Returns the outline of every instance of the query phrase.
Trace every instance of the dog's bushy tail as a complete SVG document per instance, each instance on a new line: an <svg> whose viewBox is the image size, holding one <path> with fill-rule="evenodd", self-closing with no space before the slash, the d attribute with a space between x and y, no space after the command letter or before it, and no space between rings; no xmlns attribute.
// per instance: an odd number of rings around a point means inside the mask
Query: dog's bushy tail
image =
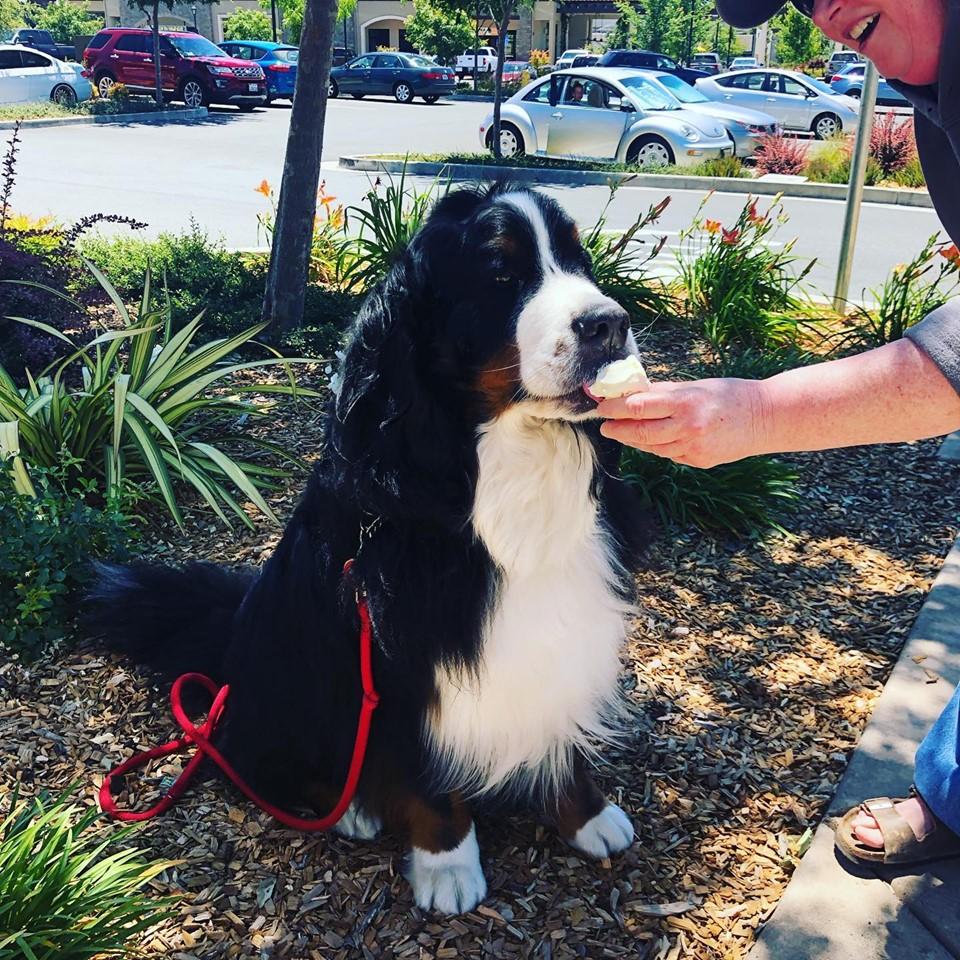
<svg viewBox="0 0 960 960"><path fill-rule="evenodd" d="M102 636L109 647L170 677L193 671L204 673L222 683L224 655L230 643L233 619L257 573L251 570L230 570L208 563L192 563L179 568L144 564L124 565L96 564L96 582L86 597L83 619L87 631Z"/></svg>

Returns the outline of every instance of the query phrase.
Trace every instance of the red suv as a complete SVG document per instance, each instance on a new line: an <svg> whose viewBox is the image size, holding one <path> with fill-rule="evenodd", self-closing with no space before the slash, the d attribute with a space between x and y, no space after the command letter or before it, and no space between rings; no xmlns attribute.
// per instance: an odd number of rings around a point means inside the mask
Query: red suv
<svg viewBox="0 0 960 960"><path fill-rule="evenodd" d="M160 32L162 86L171 99L179 99L192 108L214 103L233 104L244 112L266 102L267 92L264 73L258 64L230 57L210 41L197 34L181 32ZM83 63L100 93L105 96L113 84L121 83L136 91L152 91L155 86L152 33L147 29L110 28L99 31L90 41L83 54Z"/></svg>

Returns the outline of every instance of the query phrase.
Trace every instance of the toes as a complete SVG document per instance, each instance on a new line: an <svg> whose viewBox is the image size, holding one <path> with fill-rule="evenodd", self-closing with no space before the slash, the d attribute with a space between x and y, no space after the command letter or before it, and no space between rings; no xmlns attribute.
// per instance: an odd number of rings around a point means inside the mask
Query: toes
<svg viewBox="0 0 960 960"><path fill-rule="evenodd" d="M445 914L458 914L468 912L476 907L486 896L487 886L479 861L479 851L473 825L457 849L434 853L414 847L409 858L406 875L413 888L415 903L424 910L435 910Z"/></svg>
<svg viewBox="0 0 960 960"><path fill-rule="evenodd" d="M335 832L346 838L367 840L374 839L379 833L382 828L382 823L379 818L369 813L354 800L334 827Z"/></svg>
<svg viewBox="0 0 960 960"><path fill-rule="evenodd" d="M882 832L878 828L865 826L854 825L853 830L854 835L859 841L867 846L882 850L884 844Z"/></svg>
<svg viewBox="0 0 960 960"><path fill-rule="evenodd" d="M633 843L634 831L631 821L621 808L609 802L601 812L586 823L574 836L570 841L571 845L585 854L596 859L602 859L626 849Z"/></svg>

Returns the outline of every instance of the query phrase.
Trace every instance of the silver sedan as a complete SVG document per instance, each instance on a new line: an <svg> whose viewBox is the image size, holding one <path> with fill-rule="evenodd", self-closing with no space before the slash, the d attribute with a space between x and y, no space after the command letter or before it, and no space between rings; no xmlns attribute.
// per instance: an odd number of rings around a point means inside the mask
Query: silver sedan
<svg viewBox="0 0 960 960"><path fill-rule="evenodd" d="M502 105L500 143L503 155L512 156L525 153L564 158L594 158L634 164L647 168L672 165L688 166L733 153L733 144L723 126L711 118L685 109L642 71L623 68L589 67L555 72L525 87ZM492 111L480 126L480 142L486 149L492 148Z"/></svg>
<svg viewBox="0 0 960 960"><path fill-rule="evenodd" d="M731 72L696 81L696 88L709 98L718 102L759 110L771 114L787 130L811 132L819 139L825 139L838 133L855 129L860 103L851 97L836 94L829 86L807 75L791 71L772 69Z"/></svg>
<svg viewBox="0 0 960 960"><path fill-rule="evenodd" d="M765 136L778 133L781 127L774 117L760 111L711 100L699 90L689 85L673 74L656 71L648 71L650 78L677 100L684 108L716 119L725 127L734 144L734 154L740 157L752 157Z"/></svg>

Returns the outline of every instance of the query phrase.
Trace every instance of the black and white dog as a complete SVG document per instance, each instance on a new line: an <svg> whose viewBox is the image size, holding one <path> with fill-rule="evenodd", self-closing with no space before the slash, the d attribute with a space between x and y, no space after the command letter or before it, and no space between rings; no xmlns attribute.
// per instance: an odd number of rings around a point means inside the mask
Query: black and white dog
<svg viewBox="0 0 960 960"><path fill-rule="evenodd" d="M625 812L605 799L588 775L589 757L613 731L618 714L618 654L633 588L630 572L644 536L632 498L615 475L619 450L600 437L592 403L583 388L605 363L637 352L626 312L597 288L575 226L556 203L532 191L501 185L486 191L455 191L439 202L403 258L364 303L347 349L338 394L328 408L323 455L275 553L255 576L197 563L182 569L140 566L105 568L91 602L93 622L117 648L168 672L201 670L232 686L220 746L249 784L275 802L329 811L345 778L359 713L358 618L343 563L355 556L353 573L368 595L375 637L374 669L380 698L357 798L337 828L347 836L373 838L384 823L409 837L408 874L418 905L450 913L471 910L487 892L468 802L507 796L536 804L573 847L598 859L630 846L634 830Z"/></svg>

